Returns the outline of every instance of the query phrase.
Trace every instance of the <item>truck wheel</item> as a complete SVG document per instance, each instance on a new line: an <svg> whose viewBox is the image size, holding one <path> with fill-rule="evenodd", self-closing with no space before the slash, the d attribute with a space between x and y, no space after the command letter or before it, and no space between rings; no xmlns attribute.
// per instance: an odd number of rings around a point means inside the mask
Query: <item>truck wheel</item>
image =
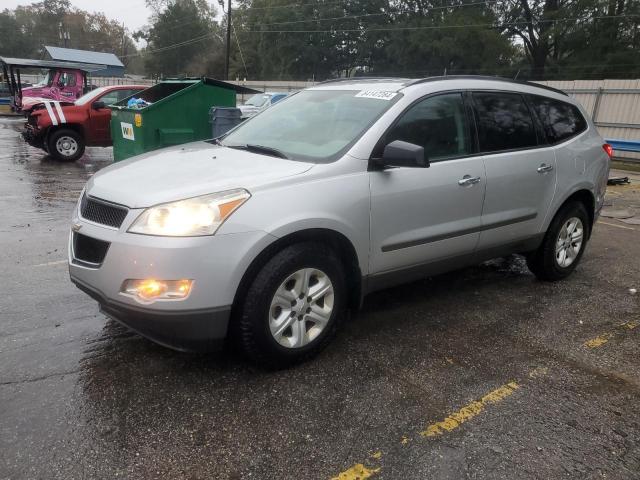
<svg viewBox="0 0 640 480"><path fill-rule="evenodd" d="M569 202L556 215L548 228L541 246L535 251L528 254L526 258L528 267L538 279L546 281L554 281L562 279L571 274L579 262L584 252L591 227L589 217L583 204L579 202Z"/></svg>
<svg viewBox="0 0 640 480"><path fill-rule="evenodd" d="M236 339L242 351L253 361L269 368L282 368L308 359L320 352L334 336L346 312L347 298L344 272L338 256L325 245L314 243L300 243L287 247L278 253L265 264L256 276L243 299L235 327Z"/></svg>
<svg viewBox="0 0 640 480"><path fill-rule="evenodd" d="M83 155L85 148L84 140L76 131L69 129L59 129L49 135L48 144L48 151L51 156L60 161L74 161L78 159Z"/></svg>

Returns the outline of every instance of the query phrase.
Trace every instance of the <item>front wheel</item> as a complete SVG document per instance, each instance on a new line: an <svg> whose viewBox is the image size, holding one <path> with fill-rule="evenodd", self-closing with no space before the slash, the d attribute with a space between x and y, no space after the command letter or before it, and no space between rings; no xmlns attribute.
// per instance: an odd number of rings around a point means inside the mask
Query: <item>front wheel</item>
<svg viewBox="0 0 640 480"><path fill-rule="evenodd" d="M269 260L262 268L248 289L240 308L237 329L237 340L244 353L255 362L271 368L283 367L304 361L320 352L332 339L346 312L346 293L344 272L340 260L332 250L322 244L300 243L285 248Z"/></svg>
<svg viewBox="0 0 640 480"><path fill-rule="evenodd" d="M583 204L579 202L571 202L566 205L556 214L548 229L541 246L535 251L527 255L527 265L538 279L548 281L555 281L565 278L574 271L584 252L591 227L589 217Z"/></svg>
<svg viewBox="0 0 640 480"><path fill-rule="evenodd" d="M48 142L48 153L56 159L62 161L74 161L78 159L83 155L85 148L85 143L83 138L76 131L69 129L58 129L49 136Z"/></svg>

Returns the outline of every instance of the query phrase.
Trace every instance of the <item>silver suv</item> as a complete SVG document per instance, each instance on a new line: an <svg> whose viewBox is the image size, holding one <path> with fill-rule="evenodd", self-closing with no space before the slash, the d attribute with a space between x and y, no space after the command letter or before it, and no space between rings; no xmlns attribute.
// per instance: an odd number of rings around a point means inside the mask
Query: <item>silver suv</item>
<svg viewBox="0 0 640 480"><path fill-rule="evenodd" d="M74 212L69 247L70 280L98 301L104 313L154 341L179 350L207 350L230 335L248 356L264 365L282 366L310 357L327 345L350 309L356 309L371 291L513 253L525 254L530 269L540 280L560 280L572 272L580 260L602 204L608 175L610 147L605 144L581 106L561 91L533 84L481 77L441 77L418 80L372 79L327 82L292 95L216 140L188 144L146 154L105 168L89 180Z"/></svg>

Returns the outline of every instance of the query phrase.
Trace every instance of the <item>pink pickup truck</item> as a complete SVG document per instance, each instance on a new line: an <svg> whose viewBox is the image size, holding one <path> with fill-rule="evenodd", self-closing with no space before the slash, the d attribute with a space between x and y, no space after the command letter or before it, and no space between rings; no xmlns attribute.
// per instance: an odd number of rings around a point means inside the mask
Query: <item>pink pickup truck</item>
<svg viewBox="0 0 640 480"><path fill-rule="evenodd" d="M51 100L72 102L83 95L85 78L86 73L79 70L61 69L50 69L47 73L43 81L27 88L22 88L21 110L28 112L36 104L46 99Z"/></svg>
<svg viewBox="0 0 640 480"><path fill-rule="evenodd" d="M12 107L14 111L28 113L34 105L41 103L45 100L72 102L92 89L88 81L88 73L104 69L105 65L96 65L79 63L0 57L0 62L6 82L12 98ZM43 81L30 87L22 88L21 72L25 70L44 70L48 71Z"/></svg>

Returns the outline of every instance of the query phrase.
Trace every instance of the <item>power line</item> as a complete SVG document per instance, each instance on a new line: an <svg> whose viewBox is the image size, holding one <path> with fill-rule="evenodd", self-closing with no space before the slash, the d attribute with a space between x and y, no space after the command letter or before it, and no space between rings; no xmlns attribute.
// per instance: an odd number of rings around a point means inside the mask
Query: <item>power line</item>
<svg viewBox="0 0 640 480"><path fill-rule="evenodd" d="M245 30L241 33L304 33L308 34L315 33L358 33L404 31L427 30L438 30L468 28L500 28L509 26L524 25L531 23L548 23L574 21L626 18L638 18L640 15L619 15L617 16L597 16L585 18L565 18L545 20L540 20L533 22L524 21L499 24L490 23L476 24L414 26L400 27L381 27L354 29L309 30ZM123 58L133 57L148 54L157 53L192 44L214 36L214 32L205 35L156 49L143 51L138 53L125 56Z"/></svg>
<svg viewBox="0 0 640 480"><path fill-rule="evenodd" d="M248 71L244 57L239 41L236 31L235 27L233 24L232 27L233 32L238 48L239 52L245 72L245 77L248 77Z"/></svg>
<svg viewBox="0 0 640 480"><path fill-rule="evenodd" d="M348 4L343 1L334 1L332 2L328 2L320 3L316 2L301 4L294 3L282 5L275 5L259 7L250 6L245 10L265 10L283 8L297 8L307 6L318 6L316 7L331 5L337 5L341 4L347 6Z"/></svg>
<svg viewBox="0 0 640 480"><path fill-rule="evenodd" d="M355 15L335 17L308 19L292 21L270 23L266 24L258 24L261 26L265 26L282 25L304 23L324 21L346 20L377 16L391 16L392 14L388 12L380 12L378 13L371 13ZM429 8L427 14L431 11L438 10L457 8L497 3L497 0L487 0L489 1L476 2L464 4L441 6Z"/></svg>
<svg viewBox="0 0 640 480"><path fill-rule="evenodd" d="M348 16L328 18L321 18L306 20L282 22L263 24L259 24L263 26L291 24L316 21L350 19L371 16L392 15L388 12L382 12L380 13L374 13ZM292 7L301 7L314 5L320 7L335 4L343 4L345 7L349 5L341 1L339 2L329 2L321 4L316 3L298 4L290 4L277 6L259 7L250 7L242 9L236 9L239 13L246 14L256 10L260 10L276 8ZM498 3L498 0L488 0L461 4L451 4L427 8L427 13L434 10L450 9L489 4ZM189 21L173 25L169 27L163 28L163 30L172 30L179 27L193 23L193 17L181 17L176 20L189 19Z"/></svg>
<svg viewBox="0 0 640 480"><path fill-rule="evenodd" d="M549 23L603 19L635 18L640 17L640 15L614 15L610 16L595 16L584 18L565 18L541 20L529 21L523 21L503 23L466 24L456 25L441 25L394 27L355 28L351 29L307 30L245 30L244 33L364 33L376 31L400 31L423 30L453 29L458 28L467 28L482 27L499 28L508 26Z"/></svg>

